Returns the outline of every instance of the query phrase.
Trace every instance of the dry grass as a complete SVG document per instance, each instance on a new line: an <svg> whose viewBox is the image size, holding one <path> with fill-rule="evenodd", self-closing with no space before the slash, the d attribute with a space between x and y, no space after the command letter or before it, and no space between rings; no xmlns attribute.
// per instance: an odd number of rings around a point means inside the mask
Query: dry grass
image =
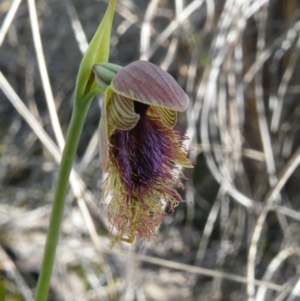
<svg viewBox="0 0 300 301"><path fill-rule="evenodd" d="M285 301L300 300L299 260L300 250L299 178L300 148L300 107L298 102L300 61L300 9L297 0L231 0L223 1L179 0L173 1L119 0L111 43L111 62L124 65L141 58L155 63L172 74L192 99L187 113L179 115L179 125L187 130L190 158L197 163L193 171L183 171L188 179L184 196L186 200L172 216L167 215L155 242L137 242L133 247L121 243L110 249L105 205L99 205L102 177L97 154L97 128L100 116L99 103L101 98L94 101L85 125L72 175L49 300L115 300L132 301L157 300L164 301L198 300ZM33 300L42 254L60 155L72 108L72 97L77 71L82 55L106 8L107 1L51 0L2 0L0 8L0 275L6 280L7 300Z"/></svg>

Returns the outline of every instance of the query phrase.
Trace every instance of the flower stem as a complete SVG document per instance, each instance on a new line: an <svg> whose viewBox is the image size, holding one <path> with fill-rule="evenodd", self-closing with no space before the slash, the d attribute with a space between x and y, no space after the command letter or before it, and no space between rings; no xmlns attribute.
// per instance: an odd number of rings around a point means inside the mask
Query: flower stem
<svg viewBox="0 0 300 301"><path fill-rule="evenodd" d="M58 243L61 224L62 220L66 194L68 189L69 178L73 163L86 115L92 99L94 95L89 94L81 101L75 101L72 116L60 165L52 209L46 241L43 260L38 282L35 299L37 301L47 301L52 271L55 258L56 248Z"/></svg>
<svg viewBox="0 0 300 301"><path fill-rule="evenodd" d="M5 280L1 278L0 279L0 301L5 301Z"/></svg>

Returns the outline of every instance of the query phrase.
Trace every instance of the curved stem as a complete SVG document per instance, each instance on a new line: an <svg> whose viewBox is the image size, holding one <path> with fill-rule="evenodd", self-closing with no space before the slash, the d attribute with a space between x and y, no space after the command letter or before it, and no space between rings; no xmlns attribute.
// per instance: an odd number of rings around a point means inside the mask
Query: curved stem
<svg viewBox="0 0 300 301"><path fill-rule="evenodd" d="M75 101L72 116L60 165L52 209L44 252L43 260L38 282L35 299L37 301L47 301L51 276L55 257L56 249L58 243L61 224L62 220L66 194L68 189L69 178L77 148L79 139L81 134L86 115L93 96L89 93L82 101Z"/></svg>

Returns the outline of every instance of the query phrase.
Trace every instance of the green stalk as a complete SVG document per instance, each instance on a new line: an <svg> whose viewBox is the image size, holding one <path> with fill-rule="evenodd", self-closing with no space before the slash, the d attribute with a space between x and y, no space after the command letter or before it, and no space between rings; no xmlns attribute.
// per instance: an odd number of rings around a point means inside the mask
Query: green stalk
<svg viewBox="0 0 300 301"><path fill-rule="evenodd" d="M0 279L0 301L5 301L5 280L1 278Z"/></svg>
<svg viewBox="0 0 300 301"><path fill-rule="evenodd" d="M69 178L73 163L86 115L92 99L95 94L90 93L81 101L76 100L74 106L72 116L60 165L52 209L47 236L43 259L42 265L37 287L35 299L37 301L47 301L52 271L55 258L56 248L58 243L66 196L69 182Z"/></svg>

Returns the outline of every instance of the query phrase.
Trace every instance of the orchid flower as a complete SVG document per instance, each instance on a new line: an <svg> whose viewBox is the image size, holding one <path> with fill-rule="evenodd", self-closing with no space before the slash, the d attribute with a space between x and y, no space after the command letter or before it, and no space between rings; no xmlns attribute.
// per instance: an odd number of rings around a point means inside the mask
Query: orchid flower
<svg viewBox="0 0 300 301"><path fill-rule="evenodd" d="M157 229L164 217L161 201L163 199L167 202L171 211L182 201L181 197L173 186L183 187L174 173L175 164L187 167L193 167L187 158L183 142L185 138L180 131L174 129L177 119L177 111L183 112L187 108L189 101L188 97L176 82L173 77L157 66L145 61L136 61L123 68L110 64L101 64L94 67L95 78L99 87L106 88L105 99L103 103L100 124L100 163L103 170L108 173L103 189L104 196L111 192L112 198L108 208L108 213L111 230L116 229L117 233L113 243L120 240L132 243L136 236L147 240L156 235Z"/></svg>

